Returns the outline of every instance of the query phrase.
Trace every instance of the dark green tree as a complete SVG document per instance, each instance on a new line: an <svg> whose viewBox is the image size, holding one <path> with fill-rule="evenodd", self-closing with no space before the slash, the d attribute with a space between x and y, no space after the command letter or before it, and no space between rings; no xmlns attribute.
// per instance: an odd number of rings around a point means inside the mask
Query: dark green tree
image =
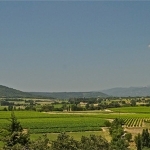
<svg viewBox="0 0 150 150"><path fill-rule="evenodd" d="M71 137L65 133L60 133L57 138L56 141L52 141L52 142L51 146L52 150L80 150L78 149L79 147L79 142L75 140Z"/></svg>
<svg viewBox="0 0 150 150"><path fill-rule="evenodd" d="M71 107L72 112L73 111L77 111L78 108L76 104L72 104Z"/></svg>
<svg viewBox="0 0 150 150"><path fill-rule="evenodd" d="M88 110L90 106L89 107L89 103L88 102L85 106L86 110Z"/></svg>
<svg viewBox="0 0 150 150"><path fill-rule="evenodd" d="M142 133L141 137L142 135L142 147L150 147L150 136L148 130L149 129L143 129Z"/></svg>
<svg viewBox="0 0 150 150"><path fill-rule="evenodd" d="M104 123L106 127L110 127L111 126L111 122L108 120L107 119Z"/></svg>
<svg viewBox="0 0 150 150"><path fill-rule="evenodd" d="M125 122L121 119L116 118L111 124L109 131L111 136L112 136L112 139L110 145L110 150L127 150L129 145L128 140L127 142L126 138L123 137L125 136L123 136L125 132L124 131L123 127L122 126L124 123Z"/></svg>
<svg viewBox="0 0 150 150"><path fill-rule="evenodd" d="M120 138L124 133L124 131L122 125L124 125L124 123L123 119L117 118L115 119L114 119L110 126L109 130L110 134L110 135L114 136L113 135L117 136L115 134L119 135L116 137Z"/></svg>
<svg viewBox="0 0 150 150"><path fill-rule="evenodd" d="M128 150L128 147L129 145L127 141L121 138L119 139L115 138L114 140L113 138L110 144L110 150Z"/></svg>
<svg viewBox="0 0 150 150"><path fill-rule="evenodd" d="M136 100L132 100L130 101L131 105L132 106L136 106Z"/></svg>
<svg viewBox="0 0 150 150"><path fill-rule="evenodd" d="M80 144L80 150L109 150L109 144L107 140L101 136L91 135L89 136L91 137L88 137L82 136Z"/></svg>
<svg viewBox="0 0 150 150"><path fill-rule="evenodd" d="M137 150L142 150L142 138L140 132L137 136L136 135L134 140L137 148Z"/></svg>
<svg viewBox="0 0 150 150"><path fill-rule="evenodd" d="M13 109L13 105L9 105L8 108L9 111L12 111Z"/></svg>
<svg viewBox="0 0 150 150"><path fill-rule="evenodd" d="M150 135L148 131L148 129L143 129L142 134L139 133L137 136L136 135L134 140L136 144L137 150L143 150L150 149Z"/></svg>
<svg viewBox="0 0 150 150"><path fill-rule="evenodd" d="M30 142L29 146L29 150L51 150L50 144L51 144L49 140L50 139L48 139L46 134L45 134L41 137L40 137L35 141Z"/></svg>
<svg viewBox="0 0 150 150"><path fill-rule="evenodd" d="M126 133L125 136L124 136L127 141L130 142L132 138L132 134L130 133Z"/></svg>
<svg viewBox="0 0 150 150"><path fill-rule="evenodd" d="M18 144L20 146L27 147L30 139L29 136L28 132L23 130L23 129L20 123L15 116L14 112L11 112L11 114L10 125L6 128L1 131L1 135L2 139L1 139L4 143L4 149L8 150L10 149L14 149L14 146L15 148Z"/></svg>

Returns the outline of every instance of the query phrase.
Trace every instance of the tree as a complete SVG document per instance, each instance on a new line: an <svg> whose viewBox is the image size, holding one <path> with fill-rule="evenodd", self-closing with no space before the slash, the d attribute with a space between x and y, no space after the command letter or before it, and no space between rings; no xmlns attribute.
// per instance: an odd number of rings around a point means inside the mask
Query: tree
<svg viewBox="0 0 150 150"><path fill-rule="evenodd" d="M78 108L76 104L72 104L71 107L72 112L73 111L77 111Z"/></svg>
<svg viewBox="0 0 150 150"><path fill-rule="evenodd" d="M46 134L44 134L43 137L40 137L35 141L30 142L29 147L30 150L51 150L50 143L49 139L48 139Z"/></svg>
<svg viewBox="0 0 150 150"><path fill-rule="evenodd" d="M108 120L107 119L104 123L106 127L110 127L111 126L111 122Z"/></svg>
<svg viewBox="0 0 150 150"><path fill-rule="evenodd" d="M80 146L80 150L109 150L109 144L107 140L101 136L91 135L89 136L91 137L87 137L83 136L81 138Z"/></svg>
<svg viewBox="0 0 150 150"><path fill-rule="evenodd" d="M111 126L109 130L110 134L112 137L112 139L110 145L110 149L113 150L121 150L119 149L123 150L127 150L129 145L128 141L123 137L124 133L125 133L122 126L124 123L125 122L121 119L116 118L111 124Z"/></svg>
<svg viewBox="0 0 150 150"><path fill-rule="evenodd" d="M7 111L7 109L8 108L4 107L3 111Z"/></svg>
<svg viewBox="0 0 150 150"><path fill-rule="evenodd" d="M54 106L52 105L43 105L41 109L41 111L50 112L48 111L53 111L54 110Z"/></svg>
<svg viewBox="0 0 150 150"><path fill-rule="evenodd" d="M137 150L142 150L142 138L140 132L137 136L136 135L134 140L137 148Z"/></svg>
<svg viewBox="0 0 150 150"><path fill-rule="evenodd" d="M132 106L136 106L136 100L132 100L130 101L131 105Z"/></svg>
<svg viewBox="0 0 150 150"><path fill-rule="evenodd" d="M142 133L141 137L142 135L142 147L150 147L150 136L148 130L149 129L143 129Z"/></svg>
<svg viewBox="0 0 150 150"><path fill-rule="evenodd" d="M134 140L136 144L137 150L145 150L143 149L147 150L145 149L150 149L150 135L148 131L148 129L143 129L142 134L139 133L137 136L135 136Z"/></svg>
<svg viewBox="0 0 150 150"><path fill-rule="evenodd" d="M79 142L75 140L71 137L65 133L60 133L57 138L56 141L53 141L51 146L52 150L78 150L79 146Z"/></svg>
<svg viewBox="0 0 150 150"><path fill-rule="evenodd" d="M11 111L13 110L13 105L8 105L8 110Z"/></svg>
<svg viewBox="0 0 150 150"><path fill-rule="evenodd" d="M116 140L115 138L115 140L113 139L110 144L110 150L128 150L128 146L129 146L128 142L121 138Z"/></svg>
<svg viewBox="0 0 150 150"><path fill-rule="evenodd" d="M5 129L4 128L1 132L2 138L3 143L4 141L4 149L15 149L13 148L19 145L19 147L22 146L20 147L25 146L25 148L28 144L30 140L28 132L25 132L22 127L20 123L15 116L14 112L11 112L11 117L10 122L11 122L9 126Z"/></svg>
<svg viewBox="0 0 150 150"><path fill-rule="evenodd" d="M117 138L120 138L124 133L123 127L122 126L124 123L123 119L117 118L116 119L115 118L111 124L110 128L109 129L110 135L113 135L115 133L120 135L118 135L119 137Z"/></svg>
<svg viewBox="0 0 150 150"><path fill-rule="evenodd" d="M88 110L90 106L89 107L89 103L88 102L85 106L86 110Z"/></svg>
<svg viewBox="0 0 150 150"><path fill-rule="evenodd" d="M89 136L91 137L88 137L82 136L81 141L77 141L75 140L71 137L65 133L62 133L58 135L57 140L52 142L51 147L52 150L109 150L109 145L108 141L101 136L91 135Z"/></svg>
<svg viewBox="0 0 150 150"><path fill-rule="evenodd" d="M130 133L126 133L125 136L125 140L126 138L128 142L130 142L132 138L132 134Z"/></svg>
<svg viewBox="0 0 150 150"><path fill-rule="evenodd" d="M39 137L36 141L30 141L29 134L27 131L23 130L23 129L20 123L17 119L13 111L11 114L11 116L10 123L7 128L0 131L1 140L0 138L0 140L4 142L4 146L3 149L6 150L51 150L49 139L48 140L47 135L43 135L43 137Z"/></svg>

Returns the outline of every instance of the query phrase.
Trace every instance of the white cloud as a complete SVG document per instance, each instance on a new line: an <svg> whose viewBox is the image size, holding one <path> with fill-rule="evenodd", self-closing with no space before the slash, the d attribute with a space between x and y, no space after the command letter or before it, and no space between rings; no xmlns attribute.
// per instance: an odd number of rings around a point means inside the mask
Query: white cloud
<svg viewBox="0 0 150 150"><path fill-rule="evenodd" d="M150 45L148 45L148 48L150 48Z"/></svg>

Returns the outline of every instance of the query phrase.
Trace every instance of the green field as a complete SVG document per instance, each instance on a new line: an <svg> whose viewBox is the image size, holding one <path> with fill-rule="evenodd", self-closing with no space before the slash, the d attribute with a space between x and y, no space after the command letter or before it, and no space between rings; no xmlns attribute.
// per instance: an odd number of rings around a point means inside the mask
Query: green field
<svg viewBox="0 0 150 150"><path fill-rule="evenodd" d="M124 107L114 108L110 108L110 110L112 110L114 112L127 113L147 113L145 114L150 113L150 107L144 106L137 106L135 107Z"/></svg>
<svg viewBox="0 0 150 150"><path fill-rule="evenodd" d="M140 127L142 127L144 121L150 119L150 113L149 115L150 107L121 107L119 108L114 108L110 109L114 112L91 111L89 112L82 112L62 113L44 113L32 111L15 111L15 114L17 118L21 123L21 124L25 129L29 129L30 133L49 133L70 132L75 132L94 131L100 131L101 127L105 127L104 123L106 119L108 119L121 118L125 120L125 124L129 127L135 126ZM11 112L7 111L0 111L0 126L1 128L6 127L9 123Z"/></svg>
<svg viewBox="0 0 150 150"><path fill-rule="evenodd" d="M39 133L58 132L67 132L86 131L99 131L104 124L105 118L102 118L97 115L76 114L49 114L37 112L29 111L16 111L15 114L18 119L21 123L23 127L23 128L31 130L30 131L30 133ZM2 128L9 124L10 112L6 112L2 111L0 113L0 127Z"/></svg>
<svg viewBox="0 0 150 150"><path fill-rule="evenodd" d="M139 107L127 107L113 108L109 109L112 111L87 111L65 112L51 112L47 113L32 111L15 111L15 115L20 122L23 128L25 129L29 129L30 136L31 140L35 140L39 138L41 136L46 133L49 139L53 141L54 139L55 141L57 137L60 132L65 132L72 137L77 140L80 140L82 136L88 136L92 134L98 135L102 135L104 137L109 141L111 140L111 135L110 137L108 128L104 128L105 124L104 122L109 119L121 118L123 119L125 124L124 125L125 129L126 129L135 136L137 133L141 132L143 128L150 128L150 107L143 107L137 106ZM10 124L11 111L0 111L0 128L4 128L8 125ZM3 145L2 141L0 142L0 149ZM136 133L132 132L132 131L136 130L137 132Z"/></svg>
<svg viewBox="0 0 150 150"><path fill-rule="evenodd" d="M86 131L84 132L66 132L69 136L74 138L74 139L79 141L80 140L82 136L89 136L94 134L95 135L99 136L100 135L104 137L105 137L109 142L111 138L110 137L109 133L108 132L98 131ZM48 133L47 136L49 139L53 141L54 140L56 140L59 133ZM30 138L33 140L37 140L41 135L42 137L42 134L31 134Z"/></svg>

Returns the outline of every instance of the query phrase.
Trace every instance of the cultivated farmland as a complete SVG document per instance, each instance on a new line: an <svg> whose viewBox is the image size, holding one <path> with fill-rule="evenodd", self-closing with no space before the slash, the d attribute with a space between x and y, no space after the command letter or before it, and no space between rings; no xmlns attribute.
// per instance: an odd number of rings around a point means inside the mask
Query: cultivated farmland
<svg viewBox="0 0 150 150"><path fill-rule="evenodd" d="M30 133L39 133L58 132L67 132L86 131L99 131L104 124L105 118L102 118L97 115L76 114L49 114L37 112L22 111L19 112L15 112L16 116L21 123L23 127L23 128L31 130L30 131ZM5 127L8 123L9 125L10 112L2 112L1 110L0 115L0 124L1 128Z"/></svg>
<svg viewBox="0 0 150 150"><path fill-rule="evenodd" d="M21 124L24 129L28 129L31 135L31 138L35 139L39 136L44 133L48 134L49 139L56 139L56 136L61 132L67 132L67 134L72 135L77 139L80 139L82 135L89 135L92 133L94 133L98 135L103 135L110 142L111 138L109 134L109 130L105 127L105 122L106 120L110 120L110 121L116 118L122 118L124 121L124 127L125 131L132 133L133 137L139 133L140 132L141 133L144 128L150 128L150 118L149 107L143 107L140 106L136 107L128 107L110 108L112 109L101 111L103 110L97 111L82 111L60 112L48 112L46 113L34 111L15 111L15 115ZM6 127L11 122L9 122L11 114L11 111L0 111L0 127L1 129ZM130 147L134 147L135 150L135 145L134 145ZM87 131L89 132L84 132Z"/></svg>
<svg viewBox="0 0 150 150"><path fill-rule="evenodd" d="M149 124L150 116L149 112L150 108L148 107L137 107L131 108L128 107L124 108L115 108L110 110L113 112L103 112L99 111L95 112L94 111L88 112L84 112L60 113L44 113L32 111L15 111L15 114L18 119L21 123L23 127L23 128L31 130L30 131L30 133L49 133L68 132L72 132L93 131L100 131L101 127L105 126L104 122L108 119L120 118L124 119L125 125L127 127L141 127L148 126ZM7 111L0 111L0 127L2 128L9 124L9 120L11 112ZM137 113L132 113L135 112Z"/></svg>

